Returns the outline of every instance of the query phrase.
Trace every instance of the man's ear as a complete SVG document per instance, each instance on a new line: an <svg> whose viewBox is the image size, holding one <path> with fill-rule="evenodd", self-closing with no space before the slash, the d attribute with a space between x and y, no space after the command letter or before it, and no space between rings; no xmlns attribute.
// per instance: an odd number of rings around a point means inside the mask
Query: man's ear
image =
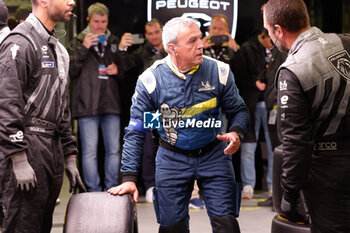
<svg viewBox="0 0 350 233"><path fill-rule="evenodd" d="M275 26L274 24L275 29L278 34L281 34L282 33L283 35L284 31L284 30L280 25L276 24Z"/></svg>
<svg viewBox="0 0 350 233"><path fill-rule="evenodd" d="M87 15L86 19L89 24L90 19Z"/></svg>
<svg viewBox="0 0 350 233"><path fill-rule="evenodd" d="M46 7L47 5L47 4L46 0L40 0L40 4L42 7Z"/></svg>
<svg viewBox="0 0 350 233"><path fill-rule="evenodd" d="M176 56L177 55L176 52L176 48L175 44L171 44L173 43L169 44L168 45L168 49L170 53Z"/></svg>

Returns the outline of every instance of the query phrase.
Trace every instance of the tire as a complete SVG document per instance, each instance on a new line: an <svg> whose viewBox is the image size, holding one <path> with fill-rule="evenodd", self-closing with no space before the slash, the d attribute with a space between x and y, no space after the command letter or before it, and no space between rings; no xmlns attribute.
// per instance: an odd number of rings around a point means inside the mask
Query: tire
<svg viewBox="0 0 350 233"><path fill-rule="evenodd" d="M281 212L280 205L281 204L283 189L282 191L281 182L282 169L283 155L282 147L281 145L277 147L276 147L274 151L273 164L273 178L272 182L273 188L273 209L280 215L282 215L282 210ZM300 215L304 216L305 220L307 219L306 216L304 205L304 201L306 201L301 197L299 195L299 201L297 207L297 211Z"/></svg>
<svg viewBox="0 0 350 233"><path fill-rule="evenodd" d="M273 190L273 209L279 214L281 214L280 203L281 203L282 195L282 190L280 181L282 172L282 154L283 156L282 148L283 147L279 146L275 148L273 156L273 178L272 182Z"/></svg>
<svg viewBox="0 0 350 233"><path fill-rule="evenodd" d="M70 199L67 206L63 233L90 233L94 232L113 233L138 233L137 222L136 205L134 204L130 195L114 196L106 192L90 192L88 193L84 193L73 195Z"/></svg>
<svg viewBox="0 0 350 233"><path fill-rule="evenodd" d="M309 227L308 225L292 223L282 219L277 215L272 219L271 233L309 233L311 232Z"/></svg>

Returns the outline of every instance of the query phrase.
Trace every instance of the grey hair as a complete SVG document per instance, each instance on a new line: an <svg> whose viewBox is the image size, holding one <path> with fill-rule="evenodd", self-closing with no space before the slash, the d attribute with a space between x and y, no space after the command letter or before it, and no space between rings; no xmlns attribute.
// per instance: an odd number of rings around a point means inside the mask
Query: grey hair
<svg viewBox="0 0 350 233"><path fill-rule="evenodd" d="M180 29L184 27L189 27L196 23L197 21L191 18L179 17L175 17L168 21L164 26L162 35L163 47L166 52L169 52L168 48L168 44L172 43L177 44L177 39Z"/></svg>

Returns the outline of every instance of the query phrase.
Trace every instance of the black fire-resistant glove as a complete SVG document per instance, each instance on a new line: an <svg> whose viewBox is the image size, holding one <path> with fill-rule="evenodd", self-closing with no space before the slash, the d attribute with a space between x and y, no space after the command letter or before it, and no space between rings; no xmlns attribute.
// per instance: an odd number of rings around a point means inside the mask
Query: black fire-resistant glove
<svg viewBox="0 0 350 233"><path fill-rule="evenodd" d="M34 189L37 181L35 172L32 167L29 163L27 159L27 155L26 155L25 151L23 151L16 154L11 155L10 157L12 161L13 171L15 175L16 179L17 185L20 191L29 191Z"/></svg>
<svg viewBox="0 0 350 233"><path fill-rule="evenodd" d="M74 155L70 155L72 156L66 156L65 159L65 168L66 174L68 178L70 183L70 187L69 192L72 192L73 190L73 194L75 194L77 190L78 187L80 191L87 192L87 191L82 181L78 170L76 166L76 156Z"/></svg>
<svg viewBox="0 0 350 233"><path fill-rule="evenodd" d="M304 222L306 221L304 217L297 212L298 196L299 195L288 195L285 191L282 196L281 205L282 217L283 217L292 222Z"/></svg>

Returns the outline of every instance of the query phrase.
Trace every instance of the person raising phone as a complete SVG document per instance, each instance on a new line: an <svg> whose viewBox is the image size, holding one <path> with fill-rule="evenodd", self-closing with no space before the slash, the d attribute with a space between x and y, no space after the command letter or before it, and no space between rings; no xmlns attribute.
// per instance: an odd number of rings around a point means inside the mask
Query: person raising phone
<svg viewBox="0 0 350 233"><path fill-rule="evenodd" d="M206 55L231 65L232 60L234 56L234 52L235 52L239 49L239 45L236 42L231 36L229 30L229 25L228 20L225 15L221 14L217 14L212 17L211 25L209 27L209 35L204 37L202 40L204 48L204 55Z"/></svg>
<svg viewBox="0 0 350 233"><path fill-rule="evenodd" d="M88 7L88 26L72 40L68 48L70 56L70 66L69 73L73 83L73 117L77 119L79 130L82 149L82 161L83 175L88 191L102 191L104 187L109 188L118 184L119 165L120 157L120 145L119 141L120 133L120 115L122 111L118 79L123 78L123 74L127 68L127 53L124 49L129 42L125 39L120 40L107 29L108 23L109 9L103 4L99 3L95 3ZM99 128L101 128L105 147L105 151L104 182L100 182L100 178L98 170L97 155Z"/></svg>

